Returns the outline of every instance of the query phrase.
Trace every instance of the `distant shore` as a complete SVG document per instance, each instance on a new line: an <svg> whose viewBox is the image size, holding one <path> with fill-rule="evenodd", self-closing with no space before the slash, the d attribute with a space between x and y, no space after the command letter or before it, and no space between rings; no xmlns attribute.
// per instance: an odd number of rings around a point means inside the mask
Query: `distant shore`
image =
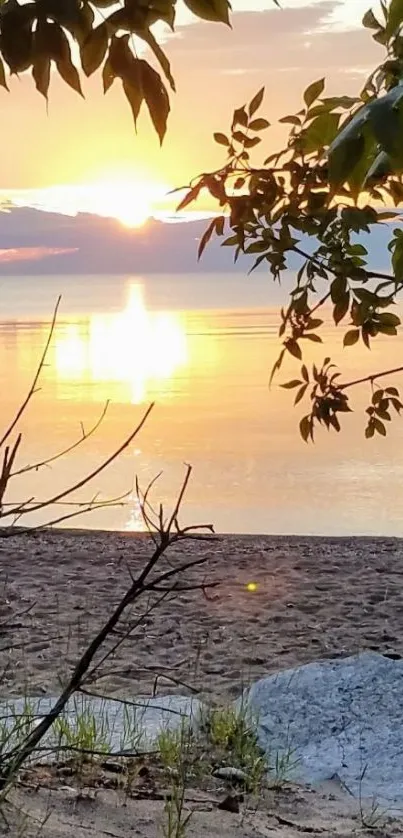
<svg viewBox="0 0 403 838"><path fill-rule="evenodd" d="M128 695L193 691L218 701L239 695L242 686L273 671L316 659L348 654L369 649L403 656L403 540L392 538L339 538L223 535L212 541L186 542L169 553L171 563L205 557L208 561L186 573L186 585L207 585L217 583L216 587L178 594L148 612L134 635L101 667L97 690L110 694ZM151 549L147 536L85 530L57 530L0 539L1 596L0 600L2 695L55 693L59 690L59 676L65 678L88 642L99 629L130 583L130 573L137 573ZM133 620L152 604L144 598L127 618Z"/></svg>

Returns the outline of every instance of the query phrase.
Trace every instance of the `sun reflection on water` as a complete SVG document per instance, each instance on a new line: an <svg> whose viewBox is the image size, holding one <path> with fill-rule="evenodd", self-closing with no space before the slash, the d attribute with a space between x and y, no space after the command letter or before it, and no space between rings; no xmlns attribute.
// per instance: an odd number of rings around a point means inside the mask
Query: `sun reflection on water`
<svg viewBox="0 0 403 838"><path fill-rule="evenodd" d="M169 312L153 312L148 310L144 301L142 285L131 283L129 290L128 301L124 310L114 314L93 314L85 325L71 321L57 334L55 344L55 365L58 381L81 383L103 383L112 382L128 384L129 389L128 400L137 405L147 398L149 388L172 378L178 369L188 364L188 350L186 332L180 314Z"/></svg>

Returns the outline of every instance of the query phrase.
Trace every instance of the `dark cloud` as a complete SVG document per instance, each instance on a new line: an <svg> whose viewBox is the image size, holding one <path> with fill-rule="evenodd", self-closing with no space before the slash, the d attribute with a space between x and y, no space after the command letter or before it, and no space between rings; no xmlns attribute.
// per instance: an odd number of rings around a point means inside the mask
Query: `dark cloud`
<svg viewBox="0 0 403 838"><path fill-rule="evenodd" d="M54 213L46 213L33 209L19 208L7 213L0 213L0 250L17 251L10 256L16 261L0 260L0 275L83 274L185 274L231 272L235 271L246 274L251 266L250 258L240 258L234 267L231 249L220 247L220 240L214 239L205 251L202 261L197 264L197 252L198 242L207 225L206 220L173 224L151 221L141 229L127 230L114 220L83 214L73 217L68 217ZM390 234L389 225L383 225L362 239L369 250L372 264L378 267L384 267L386 247ZM26 249L24 261L18 258L18 251L22 248ZM44 258L37 258L41 250ZM29 260L29 248L33 253Z"/></svg>

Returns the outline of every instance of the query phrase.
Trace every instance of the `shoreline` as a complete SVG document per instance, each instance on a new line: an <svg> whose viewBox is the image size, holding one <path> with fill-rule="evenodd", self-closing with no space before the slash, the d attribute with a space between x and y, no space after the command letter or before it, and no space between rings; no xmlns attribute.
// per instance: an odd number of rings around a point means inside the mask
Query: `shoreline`
<svg viewBox="0 0 403 838"><path fill-rule="evenodd" d="M403 536L383 534L376 535L366 534L345 534L341 535L285 533L252 533L222 532L216 531L210 538L217 539L234 540L238 539L245 540L264 539L278 541L292 541L345 542L349 541L388 542L403 542ZM3 540L23 537L32 538L45 534L57 536L82 537L95 536L136 538L140 539L149 537L148 530L142 530L104 529L97 527L52 527L48 528L39 526L28 529L24 527L18 528L13 526L14 533L9 535L2 531L6 531L7 527L0 528L0 545Z"/></svg>

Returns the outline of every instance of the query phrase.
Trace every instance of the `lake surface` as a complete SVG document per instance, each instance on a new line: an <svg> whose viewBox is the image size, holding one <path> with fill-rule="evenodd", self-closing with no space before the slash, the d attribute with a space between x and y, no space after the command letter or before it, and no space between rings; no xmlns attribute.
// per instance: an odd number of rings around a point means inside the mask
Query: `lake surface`
<svg viewBox="0 0 403 838"><path fill-rule="evenodd" d="M73 444L99 417L107 400L111 402L98 432L69 454L43 468L14 477L6 502L50 498L94 469L116 449L139 421L150 401L156 403L148 423L118 461L83 490L68 499L71 503L122 498L117 505L66 520L65 525L115 529L142 529L141 518L134 488L135 474L143 487L159 472L163 474L154 488L153 500L171 505L189 462L194 468L183 513L182 523L213 523L218 532L293 534L386 534L403 536L403 427L398 417L391 426L386 439L364 440L364 411L371 395L366 386L355 389L353 415L346 417L342 435L319 432L315 446L302 443L297 423L309 405L293 408L290 393L268 384L269 372L279 350L278 317L269 279L263 276L200 276L0 278L0 381L2 397L2 423L6 426L29 388L45 342L56 298L62 294L59 318L39 387L20 423L23 436L16 469L45 460ZM320 361L328 354L341 363L346 377L353 378L403 362L403 340L379 338L373 351L342 350L342 331L328 325L324 347L314 346L308 357ZM58 506L46 517L39 513L26 517L25 524L37 524L78 512L76 506ZM298 374L298 362L287 364L277 383Z"/></svg>

